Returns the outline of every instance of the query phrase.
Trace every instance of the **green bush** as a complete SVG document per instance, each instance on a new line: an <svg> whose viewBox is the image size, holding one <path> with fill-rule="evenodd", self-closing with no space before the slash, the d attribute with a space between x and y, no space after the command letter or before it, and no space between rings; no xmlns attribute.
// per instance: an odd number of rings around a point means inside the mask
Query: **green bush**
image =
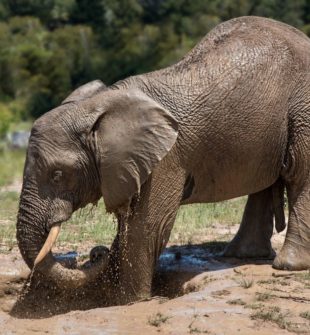
<svg viewBox="0 0 310 335"><path fill-rule="evenodd" d="M8 131L11 123L13 119L13 116L9 108L4 104L0 104L0 139L3 138Z"/></svg>
<svg viewBox="0 0 310 335"><path fill-rule="evenodd" d="M310 36L310 1L301 0L187 0L21 0L0 0L0 102L8 107L16 120L37 117L56 106L75 88L93 79L101 79L107 84L111 84L123 78L165 67L178 61L189 50L209 31L217 24L230 18L247 15L266 16L296 26ZM5 132L7 128L9 110L1 120L1 133Z"/></svg>
<svg viewBox="0 0 310 335"><path fill-rule="evenodd" d="M302 30L306 35L310 36L310 24L306 24L308 25L303 26Z"/></svg>

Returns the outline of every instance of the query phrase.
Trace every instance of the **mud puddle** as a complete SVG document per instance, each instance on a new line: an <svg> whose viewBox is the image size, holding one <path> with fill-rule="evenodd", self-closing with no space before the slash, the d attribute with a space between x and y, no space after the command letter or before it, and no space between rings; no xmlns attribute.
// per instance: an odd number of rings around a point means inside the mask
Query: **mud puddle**
<svg viewBox="0 0 310 335"><path fill-rule="evenodd" d="M230 263L225 264L225 258L221 258L220 255L222 251L227 243L225 242L211 243L206 243L205 245L183 246L173 246L165 250L160 257L159 268L160 271L168 272L172 271L196 273L211 270L217 270L226 268L230 267ZM220 261L215 260L220 258Z"/></svg>
<svg viewBox="0 0 310 335"><path fill-rule="evenodd" d="M9 255L0 255L0 334L175 334L265 334L286 334L293 333L310 334L310 273L306 271L293 273L273 270L270 261L247 261L241 262L235 259L227 259L219 256L225 245L225 242L208 242L200 245L182 246L172 246L166 249L161 256L154 284L154 299L127 306L97 308L99 303L87 294L94 296L94 291L84 292L76 292L71 296L62 296L62 292L53 287L42 278L37 286L32 287L33 292L25 293L22 309L16 302L24 288L29 271L16 250ZM58 260L76 266L78 253L73 252L59 255ZM276 250L282 244L284 235L274 235L273 243ZM84 252L81 258L85 258Z"/></svg>

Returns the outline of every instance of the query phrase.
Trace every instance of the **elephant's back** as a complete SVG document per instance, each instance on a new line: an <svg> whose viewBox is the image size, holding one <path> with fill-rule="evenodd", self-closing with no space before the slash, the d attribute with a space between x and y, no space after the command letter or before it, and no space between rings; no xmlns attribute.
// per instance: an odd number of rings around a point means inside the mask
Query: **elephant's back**
<svg viewBox="0 0 310 335"><path fill-rule="evenodd" d="M281 22L266 18L251 16L246 16L227 21L218 25L212 30L187 54L183 58L180 62L175 65L179 70L188 68L203 63L207 66L217 61L227 62L225 55L233 59L239 57L241 51L246 52L255 51L254 57L262 61L275 58L284 65L286 59L290 61L292 57L295 61L295 67L300 68L306 67L309 68L310 62L310 39L303 33L297 29L291 26ZM277 56L281 55L280 60Z"/></svg>

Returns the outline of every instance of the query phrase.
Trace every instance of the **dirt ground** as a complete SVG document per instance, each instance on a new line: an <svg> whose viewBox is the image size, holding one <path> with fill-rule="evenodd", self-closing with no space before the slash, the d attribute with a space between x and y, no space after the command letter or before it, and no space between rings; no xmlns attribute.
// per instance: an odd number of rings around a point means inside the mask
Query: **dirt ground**
<svg viewBox="0 0 310 335"><path fill-rule="evenodd" d="M61 291L52 289L44 280L37 280L35 285L26 280L30 272L15 249L9 255L0 254L0 334L159 334L232 334L258 335L298 333L310 334L310 272L283 272L272 269L270 261L262 260L254 262L250 260L241 262L235 259L226 259L218 256L225 244L212 242L226 230L233 233L232 229L219 226L214 228L214 236L209 236L206 244L167 248L160 260L155 296L150 300L124 306L97 308L93 299L89 299L87 293L73 292L71 297L63 297ZM279 235L275 234L273 238L273 246L278 250L284 239L284 234Z"/></svg>

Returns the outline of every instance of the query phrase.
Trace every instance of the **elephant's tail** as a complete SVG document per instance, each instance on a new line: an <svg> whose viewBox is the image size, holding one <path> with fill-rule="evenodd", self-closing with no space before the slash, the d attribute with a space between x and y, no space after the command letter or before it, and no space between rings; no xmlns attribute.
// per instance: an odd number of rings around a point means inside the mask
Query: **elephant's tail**
<svg viewBox="0 0 310 335"><path fill-rule="evenodd" d="M281 176L272 186L273 204L273 208L275 219L275 226L278 233L282 232L286 227L285 219L284 206L285 208L284 193L285 186Z"/></svg>

